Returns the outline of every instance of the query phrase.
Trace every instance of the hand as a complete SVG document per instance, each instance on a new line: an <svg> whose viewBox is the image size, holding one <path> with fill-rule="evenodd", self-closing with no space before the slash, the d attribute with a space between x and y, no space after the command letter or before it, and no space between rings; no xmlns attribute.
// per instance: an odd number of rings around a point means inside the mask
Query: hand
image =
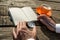
<svg viewBox="0 0 60 40"><path fill-rule="evenodd" d="M35 38L36 36L36 27L34 27L32 31L29 30L26 25L26 22L19 22L17 26L18 27L14 29L13 27L13 34L14 40L27 40L29 38Z"/></svg>
<svg viewBox="0 0 60 40"><path fill-rule="evenodd" d="M55 31L55 25L56 25L54 21L49 17L45 15L40 15L39 17L38 15L38 20L44 24L49 30L54 31Z"/></svg>

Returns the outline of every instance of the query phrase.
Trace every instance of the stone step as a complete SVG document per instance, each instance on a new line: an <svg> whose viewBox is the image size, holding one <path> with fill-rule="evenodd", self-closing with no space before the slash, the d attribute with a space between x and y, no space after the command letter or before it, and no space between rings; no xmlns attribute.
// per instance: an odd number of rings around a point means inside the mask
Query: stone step
<svg viewBox="0 0 60 40"><path fill-rule="evenodd" d="M8 15L8 6L6 5L0 5L0 16L4 15Z"/></svg>
<svg viewBox="0 0 60 40"><path fill-rule="evenodd" d="M0 16L0 25L3 25L1 24L6 25L10 25L11 24L12 26L12 23L9 16Z"/></svg>

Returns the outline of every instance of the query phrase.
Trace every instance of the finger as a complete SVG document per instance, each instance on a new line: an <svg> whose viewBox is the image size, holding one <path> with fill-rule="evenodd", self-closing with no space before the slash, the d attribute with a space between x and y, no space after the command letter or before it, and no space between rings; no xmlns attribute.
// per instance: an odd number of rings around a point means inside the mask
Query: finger
<svg viewBox="0 0 60 40"><path fill-rule="evenodd" d="M18 25L20 25L20 29L22 29L23 25L23 22L19 22L21 23Z"/></svg>
<svg viewBox="0 0 60 40"><path fill-rule="evenodd" d="M19 26L20 21L17 25L17 29L18 31L20 24Z"/></svg>
<svg viewBox="0 0 60 40"><path fill-rule="evenodd" d="M26 23L24 20L23 24L23 28L27 28Z"/></svg>
<svg viewBox="0 0 60 40"><path fill-rule="evenodd" d="M14 38L17 38L17 35L15 31L15 28L13 28L13 34Z"/></svg>
<svg viewBox="0 0 60 40"><path fill-rule="evenodd" d="M40 16L47 16L45 14L41 14Z"/></svg>
<svg viewBox="0 0 60 40"><path fill-rule="evenodd" d="M39 16L38 14L37 19L40 19L40 15Z"/></svg>
<svg viewBox="0 0 60 40"><path fill-rule="evenodd" d="M44 16L39 15L37 18L39 20Z"/></svg>
<svg viewBox="0 0 60 40"><path fill-rule="evenodd" d="M36 27L35 25L32 31L32 32L35 37L36 33Z"/></svg>
<svg viewBox="0 0 60 40"><path fill-rule="evenodd" d="M27 30L29 31L29 30L26 25L26 24L25 20L23 23L22 21L22 28L20 29Z"/></svg>
<svg viewBox="0 0 60 40"><path fill-rule="evenodd" d="M33 27L33 32L36 32L36 26Z"/></svg>
<svg viewBox="0 0 60 40"><path fill-rule="evenodd" d="M20 21L17 25L17 34L18 34L20 27Z"/></svg>

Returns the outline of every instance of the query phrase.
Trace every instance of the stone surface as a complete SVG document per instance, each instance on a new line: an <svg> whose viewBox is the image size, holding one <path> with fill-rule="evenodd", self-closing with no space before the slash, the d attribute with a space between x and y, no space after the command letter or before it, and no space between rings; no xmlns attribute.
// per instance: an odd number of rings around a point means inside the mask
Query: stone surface
<svg viewBox="0 0 60 40"><path fill-rule="evenodd" d="M44 3L45 3L51 6L53 11L52 10L52 15L53 19L57 22L55 23L60 23L60 0L9 0L5 1L7 0L2 0L0 3L0 24L7 24L12 25L12 21L10 20L10 16L8 14L8 10L6 10L10 7L18 7L29 6L33 8L35 11L35 8L39 6ZM44 26L41 25L37 27L37 36L39 40L60 40L60 34L58 34L54 32L52 32L49 30ZM0 27L0 40L13 40L12 35L12 28L14 27L10 27L6 26L8 27Z"/></svg>

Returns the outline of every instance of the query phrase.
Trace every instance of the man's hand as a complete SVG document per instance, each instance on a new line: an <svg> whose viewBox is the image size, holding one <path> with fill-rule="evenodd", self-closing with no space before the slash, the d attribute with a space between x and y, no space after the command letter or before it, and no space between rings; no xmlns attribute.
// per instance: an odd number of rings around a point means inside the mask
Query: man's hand
<svg viewBox="0 0 60 40"><path fill-rule="evenodd" d="M49 30L54 31L55 31L55 27L56 23L49 17L43 14L43 15L38 16L38 19L41 23L42 21L42 25L43 23Z"/></svg>
<svg viewBox="0 0 60 40"><path fill-rule="evenodd" d="M29 30L26 25L26 22L19 22L17 26L18 27L14 29L13 27L13 34L14 40L26 40L30 38L35 38L36 36L36 27L34 27L32 31Z"/></svg>

